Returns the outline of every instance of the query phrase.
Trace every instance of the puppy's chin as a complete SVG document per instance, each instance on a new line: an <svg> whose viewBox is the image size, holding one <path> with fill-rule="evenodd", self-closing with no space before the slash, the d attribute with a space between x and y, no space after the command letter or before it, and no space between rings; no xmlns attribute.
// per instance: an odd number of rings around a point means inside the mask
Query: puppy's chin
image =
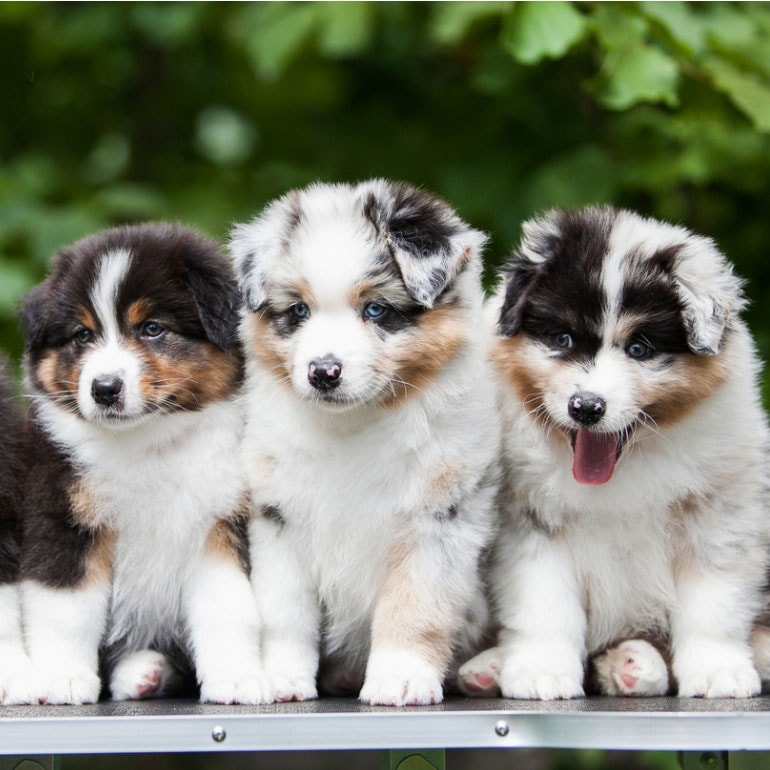
<svg viewBox="0 0 770 770"><path fill-rule="evenodd" d="M127 431L144 424L154 416L155 410L149 409L146 405L129 410L110 407L105 408L88 406L84 407L78 403L77 414L84 422L109 430L118 431Z"/></svg>

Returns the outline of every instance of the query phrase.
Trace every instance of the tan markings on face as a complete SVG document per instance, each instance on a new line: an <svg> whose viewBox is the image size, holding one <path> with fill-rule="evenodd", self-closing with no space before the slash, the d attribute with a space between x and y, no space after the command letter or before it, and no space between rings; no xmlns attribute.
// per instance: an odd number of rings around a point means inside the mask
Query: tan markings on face
<svg viewBox="0 0 770 770"><path fill-rule="evenodd" d="M220 560L234 564L238 566L245 571L248 571L248 560L247 556L248 544L245 539L245 527L249 513L249 505L246 499L236 512L231 517L218 519L209 532L204 545L204 550L206 554Z"/></svg>
<svg viewBox="0 0 770 770"><path fill-rule="evenodd" d="M303 279L298 278L294 279L290 279L284 284L274 287L271 291L271 298L278 306L287 308L297 302L303 302L311 307L315 307L317 303L315 296L309 284Z"/></svg>
<svg viewBox="0 0 770 770"><path fill-rule="evenodd" d="M647 315L641 314L635 315L626 313L620 316L617 320L612 330L612 344L623 348L628 342L638 331L648 319Z"/></svg>
<svg viewBox="0 0 770 770"><path fill-rule="evenodd" d="M81 479L77 479L72 485L68 491L70 508L74 522L79 525L88 529L96 529L101 526L102 521L99 511L99 505L97 499L92 490L91 486Z"/></svg>
<svg viewBox="0 0 770 770"><path fill-rule="evenodd" d="M96 327L96 321L89 309L83 306L78 306L77 318L78 322L84 327L93 331Z"/></svg>
<svg viewBox="0 0 770 770"><path fill-rule="evenodd" d="M372 649L407 649L444 671L451 653L452 633L456 618L447 616L452 614L438 608L434 598L420 585L414 574L415 566L409 564L417 558L411 549L403 540L395 543L388 554L385 580L377 600L372 625Z"/></svg>
<svg viewBox="0 0 770 770"><path fill-rule="evenodd" d="M193 343L196 349L191 353L188 340L183 352L175 356L173 348L154 351L151 344L143 346L139 343L126 343L136 348L138 354L144 362L139 387L143 400L154 405L164 404L176 409L194 410L223 399L232 394L239 376L239 362L236 356L229 355L210 343L204 341Z"/></svg>
<svg viewBox="0 0 770 770"><path fill-rule="evenodd" d="M86 585L93 585L109 583L112 577L115 541L115 533L107 527L101 527L94 531L93 538L90 549L86 557L83 583Z"/></svg>
<svg viewBox="0 0 770 770"><path fill-rule="evenodd" d="M675 361L656 384L641 384L640 391L641 403L645 411L658 428L680 421L714 392L718 388L725 383L728 377L727 366L722 356L713 356L703 357L685 354L677 357Z"/></svg>
<svg viewBox="0 0 770 770"><path fill-rule="evenodd" d="M544 406L543 390L526 360L526 338L520 335L512 337L498 337L494 342L491 356L494 364L504 379L511 387L520 401L531 415L543 426L547 426L547 415Z"/></svg>
<svg viewBox="0 0 770 770"><path fill-rule="evenodd" d="M382 402L385 407L397 406L432 382L459 351L466 339L464 314L459 307L446 307L428 311L420 317L415 328L402 342L386 366L386 374L392 378L393 389Z"/></svg>
<svg viewBox="0 0 770 770"><path fill-rule="evenodd" d="M290 352L288 344L276 334L268 319L266 314L258 312L251 315L246 326L246 336L245 347L253 355L286 387L291 390L292 386L291 378L292 368L290 361Z"/></svg>
<svg viewBox="0 0 770 770"><path fill-rule="evenodd" d="M150 318L152 310L150 303L145 299L140 299L133 302L128 308L126 312L126 319L132 327L137 327Z"/></svg>
<svg viewBox="0 0 770 770"><path fill-rule="evenodd" d="M412 300L401 283L396 283L393 279L385 278L379 281L375 280L362 282L354 286L348 294L348 302L351 307L361 309L367 302L376 301L382 301L397 305L403 303L408 303Z"/></svg>
<svg viewBox="0 0 770 770"><path fill-rule="evenodd" d="M45 392L62 400L75 400L77 396L78 386L81 368L80 362L74 355L70 356L61 350L48 350L37 363L34 373L34 377Z"/></svg>

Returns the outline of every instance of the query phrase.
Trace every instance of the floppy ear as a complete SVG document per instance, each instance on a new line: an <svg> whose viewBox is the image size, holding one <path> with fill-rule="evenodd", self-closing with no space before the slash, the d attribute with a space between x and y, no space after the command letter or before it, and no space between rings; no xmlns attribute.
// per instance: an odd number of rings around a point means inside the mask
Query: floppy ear
<svg viewBox="0 0 770 770"><path fill-rule="evenodd" d="M207 337L211 342L225 352L230 351L238 342L239 309L241 304L241 295L234 277L215 273L208 271L193 270L188 273L187 279L198 309L199 317Z"/></svg>
<svg viewBox="0 0 770 770"><path fill-rule="evenodd" d="M554 256L556 244L561 235L558 219L561 213L554 209L541 218L525 221L522 226L522 240L513 254L509 263L502 271L504 294L498 326L499 335L511 337L519 333L524 310L531 292L548 261Z"/></svg>
<svg viewBox="0 0 770 770"><path fill-rule="evenodd" d="M743 281L734 274L732 267L711 239L688 233L686 241L678 251L674 261L673 274L677 290L683 305L682 315L689 347L694 354L703 356L714 355L719 352L726 327L731 317L745 307L747 303L743 291Z"/></svg>
<svg viewBox="0 0 770 770"><path fill-rule="evenodd" d="M238 344L237 337L241 296L231 268L218 243L189 228L177 228L171 232L179 246L178 254L185 268L185 280L190 289L198 311L198 316L208 340L227 353Z"/></svg>
<svg viewBox="0 0 770 770"><path fill-rule="evenodd" d="M252 312L257 311L266 301L267 276L274 261L279 258L293 232L299 224L302 218L298 191L291 191L268 205L265 209L250 222L236 225L230 233L229 250L233 259L239 284L245 300L246 306Z"/></svg>
<svg viewBox="0 0 770 770"><path fill-rule="evenodd" d="M403 183L394 183L376 180L364 202L364 215L371 221L387 243L409 293L416 302L428 308L432 307L436 299L470 260L478 260L487 237L462 221L450 206L436 196Z"/></svg>
<svg viewBox="0 0 770 770"><path fill-rule="evenodd" d="M48 281L46 280L31 289L22 299L19 311L19 319L22 333L25 343L25 351L29 352L40 348L45 344L48 321Z"/></svg>

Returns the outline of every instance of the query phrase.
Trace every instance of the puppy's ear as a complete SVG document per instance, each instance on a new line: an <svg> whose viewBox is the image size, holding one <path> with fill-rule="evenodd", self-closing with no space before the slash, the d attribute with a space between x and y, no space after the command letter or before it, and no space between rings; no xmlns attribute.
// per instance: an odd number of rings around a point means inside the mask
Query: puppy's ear
<svg viewBox="0 0 770 770"><path fill-rule="evenodd" d="M179 234L182 242L179 253L186 269L186 280L195 301L198 311L198 316L208 340L225 352L230 351L237 343L241 295L229 265L220 248L219 244L197 233L183 230Z"/></svg>
<svg viewBox="0 0 770 770"><path fill-rule="evenodd" d="M719 352L726 327L733 314L740 312L747 304L743 290L743 281L733 273L732 267L711 239L687 233L687 237L682 246L677 248L673 262L673 276L683 307L682 317L690 349L694 354L703 356L714 355Z"/></svg>
<svg viewBox="0 0 770 770"><path fill-rule="evenodd" d="M239 284L245 300L246 306L252 312L257 311L266 301L267 278L271 266L288 244L292 234L302 221L302 213L298 191L291 191L268 205L261 213L250 222L236 225L230 233L229 249L233 259Z"/></svg>
<svg viewBox="0 0 770 770"><path fill-rule="evenodd" d="M19 318L22 334L24 338L26 352L37 350L45 344L48 324L48 281L46 280L30 290L22 299L19 311Z"/></svg>
<svg viewBox="0 0 770 770"><path fill-rule="evenodd" d="M522 224L522 239L508 264L502 271L503 285L503 298L498 327L499 333L503 336L513 337L520 332L523 313L530 294L545 266L555 253L558 240L561 236L558 211L554 210L547 213L543 218L528 220Z"/></svg>
<svg viewBox="0 0 770 770"><path fill-rule="evenodd" d="M372 183L364 201L364 214L387 243L409 294L419 304L429 308L468 262L479 258L487 237L462 221L450 206L436 196L402 183L394 183L377 180Z"/></svg>

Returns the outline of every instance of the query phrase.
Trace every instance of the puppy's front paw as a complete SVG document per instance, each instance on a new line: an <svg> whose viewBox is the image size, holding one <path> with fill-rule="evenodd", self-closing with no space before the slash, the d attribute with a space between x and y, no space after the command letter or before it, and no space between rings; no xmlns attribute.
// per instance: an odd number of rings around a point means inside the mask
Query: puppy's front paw
<svg viewBox="0 0 770 770"><path fill-rule="evenodd" d="M480 653L459 668L457 680L457 684L461 692L468 696L483 697L493 697L500 694L500 687L499 680L502 667L502 654L499 648L494 647Z"/></svg>
<svg viewBox="0 0 770 770"><path fill-rule="evenodd" d="M601 692L606 695L639 696L657 696L667 694L669 681L667 664L656 648L645 640L628 640L596 657L593 662Z"/></svg>
<svg viewBox="0 0 770 770"><path fill-rule="evenodd" d="M20 655L0 661L0 705L36 704L40 702L43 686L37 673L33 667L31 661L25 656Z"/></svg>
<svg viewBox="0 0 770 770"><path fill-rule="evenodd" d="M373 652L370 657L363 687L359 696L361 701L370 705L401 706L406 705L428 705L440 703L443 699L442 674L420 657L410 652Z"/></svg>
<svg viewBox="0 0 770 770"><path fill-rule="evenodd" d="M229 705L233 704L256 705L268 704L274 702L274 694L267 676L260 671L253 671L234 676L216 677L202 681L200 689L200 698L201 702Z"/></svg>
<svg viewBox="0 0 770 770"><path fill-rule="evenodd" d="M730 698L743 698L755 696L761 692L761 681L758 673L750 663L731 665L716 665L709 669L688 672L684 677L680 676L678 695L682 697Z"/></svg>
<svg viewBox="0 0 770 770"><path fill-rule="evenodd" d="M750 648L738 642L717 640L706 638L697 638L685 643L680 642L675 648L673 671L679 685L678 693L680 697L731 698L744 698L759 694L761 687L760 677L753 663Z"/></svg>
<svg viewBox="0 0 770 770"><path fill-rule="evenodd" d="M113 700L130 700L159 697L177 688L181 683L181 676L162 653L152 650L141 650L130 654L120 660L113 671L110 682L110 689Z"/></svg>
<svg viewBox="0 0 770 770"><path fill-rule="evenodd" d="M504 660L500 675L500 687L502 696L506 698L540 700L570 699L584 695L583 684L584 675L582 662L579 656L562 648L542 646L537 649L525 649L515 652Z"/></svg>
<svg viewBox="0 0 770 770"><path fill-rule="evenodd" d="M96 673L85 669L43 677L44 683L38 701L49 704L55 704L78 705L95 703L98 701L101 688L101 681Z"/></svg>

